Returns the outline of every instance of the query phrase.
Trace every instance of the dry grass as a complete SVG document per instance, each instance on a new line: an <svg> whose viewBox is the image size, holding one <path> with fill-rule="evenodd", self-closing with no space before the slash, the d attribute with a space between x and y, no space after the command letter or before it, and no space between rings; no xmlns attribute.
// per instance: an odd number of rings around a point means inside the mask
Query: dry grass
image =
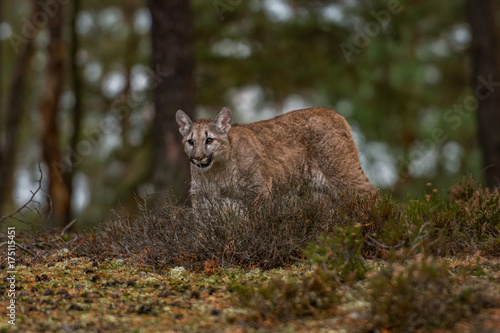
<svg viewBox="0 0 500 333"><path fill-rule="evenodd" d="M115 218L101 226L97 231L105 231L99 237L102 241L94 240L89 246L93 252L109 253L110 241L118 251L125 255L142 254L142 258L147 265L162 266L181 265L200 267L209 260L214 265L225 267L237 266L271 268L288 264L301 256L301 249L317 239L321 233L332 231L337 226L345 222L337 214L339 201L326 196L318 196L307 190L294 188L294 191L282 190L275 193L272 199L262 198L244 199L236 203L210 200L203 209L197 210L181 205L169 196L151 209L144 201L140 206L140 213L134 217L126 213L117 213ZM96 242L109 249L97 250Z"/></svg>
<svg viewBox="0 0 500 333"><path fill-rule="evenodd" d="M231 202L215 200L207 193L205 206L198 210L180 204L170 197L164 198L151 205L141 200L139 214L132 216L126 212L116 213L115 218L100 226L95 233L85 252L96 255L136 256L142 264L157 267L180 265L202 269L208 261L212 267L230 267L234 266L272 268L289 264L303 257L302 251L309 243L317 241L320 235L339 235L337 227L356 226L362 230L358 241L363 256L385 258L397 250L412 255L420 253L437 256L473 254L479 251L486 255L498 256L500 252L500 197L498 191L486 190L469 179L452 187L448 198L429 186L429 192L420 200L394 201L390 196L378 194L364 199L342 194L336 198L326 195L319 195L302 186L289 186L281 188L268 197L250 197Z"/></svg>

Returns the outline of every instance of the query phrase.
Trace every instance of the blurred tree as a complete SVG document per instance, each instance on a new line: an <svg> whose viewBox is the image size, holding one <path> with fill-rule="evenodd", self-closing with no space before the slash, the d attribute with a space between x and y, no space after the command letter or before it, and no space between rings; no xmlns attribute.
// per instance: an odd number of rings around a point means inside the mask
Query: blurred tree
<svg viewBox="0 0 500 333"><path fill-rule="evenodd" d="M11 40L17 54L17 57L12 75L6 108L5 125L0 128L3 134L0 138L0 173L1 177L0 184L0 213L2 210L2 206L11 200L13 184L13 177L16 158L19 128L24 111L26 107L24 100L25 85L34 51L33 41L39 31L34 28L25 26L22 31L22 35L14 35ZM40 10L40 3L36 0L32 0L31 3L29 17L33 17L36 12Z"/></svg>
<svg viewBox="0 0 500 333"><path fill-rule="evenodd" d="M141 36L134 30L134 17L141 7L141 0L127 0L123 3L124 19L124 23L129 31L123 45L125 51L123 55L124 72L125 80L124 88L120 97L113 102L113 108L119 115L118 119L120 123L121 133L121 149L114 154L115 158L126 166L127 170L119 185L115 186L117 199L129 209L133 210L137 205L136 198L130 194L140 192L139 185L149 180L151 176L152 161L150 157L151 152L147 144L138 144L133 142L131 133L132 134L136 125L133 120L142 108L135 105L144 96L135 92L133 87L134 75L134 67L137 71L138 56L136 52L141 45ZM143 134L148 138L143 141L150 139L150 130ZM144 160L148 161L146 164Z"/></svg>
<svg viewBox="0 0 500 333"><path fill-rule="evenodd" d="M48 27L49 33L49 41L47 47L48 60L45 87L41 100L40 106L41 120L41 139L43 160L47 166L48 177L48 194L50 197L50 213L46 227L52 229L64 227L69 221L71 206L69 187L65 180L64 170L61 169L62 157L60 146L60 134L58 114L59 112L59 104L64 82L64 64L66 57L66 48L63 39L64 13L65 5L59 4L58 8L53 10L52 15L48 15L49 17Z"/></svg>
<svg viewBox="0 0 500 333"><path fill-rule="evenodd" d="M71 40L69 56L70 70L72 87L74 98L74 102L72 118L72 131L70 141L69 143L70 151L75 152L78 148L79 137L81 132L83 115L82 104L82 86L79 68L77 62L77 53L79 49L79 37L77 31L77 18L80 11L80 0L72 0L71 17L71 32L70 36ZM70 167L64 175L64 182L68 189L69 196L68 200L71 205L74 190L73 186L76 169L75 167ZM68 214L67 223L72 217L72 211L70 206Z"/></svg>
<svg viewBox="0 0 500 333"><path fill-rule="evenodd" d="M189 178L189 163L183 152L180 137L175 119L175 114L178 109L184 110L188 115L193 116L195 105L195 90L193 36L193 23L190 5L190 1L182 0L149 0L148 4L152 17L152 69L161 79L154 89L153 96L155 111L153 130L153 181L156 189L160 191L171 189L178 195L186 195L186 183Z"/></svg>
<svg viewBox="0 0 500 333"><path fill-rule="evenodd" d="M483 162L487 185L491 187L500 186L500 48L499 27L496 21L497 9L493 0L466 0L466 8L471 28L472 39L471 52L471 57L473 69L472 84L477 101L478 135L483 155Z"/></svg>

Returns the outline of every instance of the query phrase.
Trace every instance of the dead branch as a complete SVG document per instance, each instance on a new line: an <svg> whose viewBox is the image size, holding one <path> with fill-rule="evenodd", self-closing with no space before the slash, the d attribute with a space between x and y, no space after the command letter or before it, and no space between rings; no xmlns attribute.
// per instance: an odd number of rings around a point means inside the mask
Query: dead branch
<svg viewBox="0 0 500 333"><path fill-rule="evenodd" d="M66 232L69 228L71 228L72 225L77 222L77 219L73 219L70 223L68 223L64 229L62 231L59 237L62 237Z"/></svg>
<svg viewBox="0 0 500 333"><path fill-rule="evenodd" d="M4 221L10 218L16 220L20 222L26 223L27 222L17 217L19 215L23 215L23 210L28 210L35 213L36 215L41 216L40 212L36 209L29 207L30 203L36 203L39 205L41 204L35 200L36 195L42 190L42 186L43 174L39 163L38 168L40 173L40 177L38 181L38 185L34 192L30 190L31 194L30 198L21 206L13 212L7 215L0 218L0 227Z"/></svg>

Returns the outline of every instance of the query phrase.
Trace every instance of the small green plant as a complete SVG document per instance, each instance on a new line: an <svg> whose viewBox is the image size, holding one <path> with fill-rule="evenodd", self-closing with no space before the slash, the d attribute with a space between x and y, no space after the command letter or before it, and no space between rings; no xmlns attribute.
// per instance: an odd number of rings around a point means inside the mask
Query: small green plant
<svg viewBox="0 0 500 333"><path fill-rule="evenodd" d="M479 249L491 255L500 255L500 191L498 187L493 189L485 188L475 182L472 177L464 177L461 183L456 183L450 190L450 201L454 202L461 207L467 217L461 226L463 232L468 235L471 243Z"/></svg>
<svg viewBox="0 0 500 333"><path fill-rule="evenodd" d="M311 275L307 275L301 278L291 277L273 278L267 281L261 282L255 285L242 285L238 283L234 283L230 288L235 294L234 300L237 306L249 309L251 312L249 318L261 320L274 319L285 322L291 319L301 317L318 315L320 311L332 308L339 300L337 292L338 283L334 272L324 270L318 267Z"/></svg>
<svg viewBox="0 0 500 333"><path fill-rule="evenodd" d="M409 332L421 329L430 329L434 328L449 329L459 320L470 316L488 305L486 297L479 289L467 288L461 288L460 278L450 275L448 265L431 257L417 256L417 258L404 265L398 264L393 264L379 273L368 281L366 288L371 306L371 311L378 328L386 328L398 332Z"/></svg>
<svg viewBox="0 0 500 333"><path fill-rule="evenodd" d="M358 224L352 227L339 227L330 235L322 235L317 242L311 244L304 250L304 254L311 264L316 265L322 271L327 271L339 279L339 282L352 281L356 281L364 279L366 268L361 253L363 245L362 225Z"/></svg>

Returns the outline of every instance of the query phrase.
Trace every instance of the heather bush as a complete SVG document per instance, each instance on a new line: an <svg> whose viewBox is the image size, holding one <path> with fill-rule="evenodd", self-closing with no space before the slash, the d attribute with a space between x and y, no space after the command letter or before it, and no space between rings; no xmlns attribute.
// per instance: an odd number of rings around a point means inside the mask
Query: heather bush
<svg viewBox="0 0 500 333"><path fill-rule="evenodd" d="M500 255L500 196L498 191L484 189L469 179L452 187L448 197L430 186L422 199L416 200L396 201L389 196L378 193L364 198L343 194L336 196L315 193L304 184L284 184L268 195L241 196L232 201L211 197L210 193L204 193L206 204L201 208L194 209L178 202L171 196L160 198L153 204L140 201L138 214L132 216L126 212L115 213L115 218L101 225L87 244L85 252L99 256L134 256L143 264L157 266L183 265L202 268L209 261L212 268L234 266L271 268L289 264L304 256L302 250L312 242L319 242L316 248L308 251L318 251L319 256L332 257L330 242L337 244L343 253L335 253L336 258L352 258L371 257L386 258L396 251L412 256L418 253L437 256L472 254L478 251L490 255ZM362 269L352 270L354 276L347 276L347 271L337 268L340 279L358 279L362 277ZM348 265L360 265L354 259ZM320 234L326 238L319 239Z"/></svg>
<svg viewBox="0 0 500 333"><path fill-rule="evenodd" d="M361 233L361 225L358 224L352 227L340 227L334 230L331 235L322 235L315 243L310 243L304 251L304 255L313 266L318 268L322 272L331 272L339 283L351 281L356 281L364 279L366 268L361 253L364 239Z"/></svg>
<svg viewBox="0 0 500 333"><path fill-rule="evenodd" d="M368 281L366 288L368 299L371 305L371 311L377 328L385 328L395 332L410 332L418 330L443 329L451 329L459 320L468 318L483 308L489 306L489 301L485 294L480 287L461 287L461 277L451 275L447 264L434 258L420 255L404 264L394 263L378 273Z"/></svg>
<svg viewBox="0 0 500 333"><path fill-rule="evenodd" d="M319 311L332 308L340 299L337 293L338 283L334 272L317 267L312 274L301 277L275 277L269 280L255 284L244 284L236 283L232 284L230 288L235 293L234 302L236 306L242 307L247 309L251 312L246 316L245 320L257 320L261 321L269 319L275 319L285 322L291 319L301 317L318 315Z"/></svg>
<svg viewBox="0 0 500 333"><path fill-rule="evenodd" d="M243 198L235 203L210 199L202 209L195 209L181 205L171 198L166 198L159 204L149 207L144 201L140 206L140 213L134 216L124 213L117 213L115 218L103 225L106 236L114 246L126 253L140 253L143 260L149 265L173 265L202 266L205 261L215 262L220 266L235 266L272 268L290 263L302 256L301 249L314 240L323 232L328 232L342 222L336 215L338 201L326 195L318 195L307 189L300 187L283 188L273 193L272 198L266 197Z"/></svg>

